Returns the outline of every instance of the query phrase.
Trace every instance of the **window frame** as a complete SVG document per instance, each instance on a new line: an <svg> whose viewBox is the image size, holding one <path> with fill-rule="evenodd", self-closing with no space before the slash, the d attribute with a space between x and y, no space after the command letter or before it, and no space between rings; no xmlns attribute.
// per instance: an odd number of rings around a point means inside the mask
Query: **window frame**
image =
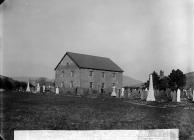
<svg viewBox="0 0 194 140"><path fill-rule="evenodd" d="M74 84L73 83L75 82L71 81L70 82L70 88L71 88L75 87L73 86Z"/></svg>
<svg viewBox="0 0 194 140"><path fill-rule="evenodd" d="M93 86L93 82L90 82L89 84L89 88L91 88L92 90Z"/></svg>
<svg viewBox="0 0 194 140"><path fill-rule="evenodd" d="M92 77L93 77L93 71L91 69L89 72L89 76Z"/></svg>
<svg viewBox="0 0 194 140"><path fill-rule="evenodd" d="M74 70L70 70L72 71L70 73L72 74L70 74L72 78L73 76L74 78Z"/></svg>
<svg viewBox="0 0 194 140"><path fill-rule="evenodd" d="M112 78L116 78L116 72L113 72L112 74Z"/></svg>
<svg viewBox="0 0 194 140"><path fill-rule="evenodd" d="M102 72L102 78L105 78L105 72Z"/></svg>
<svg viewBox="0 0 194 140"><path fill-rule="evenodd" d="M105 83L103 83L105 82L101 83L101 88L104 89L105 87Z"/></svg>

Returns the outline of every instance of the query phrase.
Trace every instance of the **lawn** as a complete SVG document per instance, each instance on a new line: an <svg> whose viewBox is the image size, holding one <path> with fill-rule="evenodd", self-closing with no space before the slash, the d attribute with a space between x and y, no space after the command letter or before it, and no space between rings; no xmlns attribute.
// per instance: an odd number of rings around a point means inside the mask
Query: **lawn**
<svg viewBox="0 0 194 140"><path fill-rule="evenodd" d="M194 104L193 104L186 108L185 106L173 107L161 108L157 108L157 102L155 105L156 107L151 107L144 105L137 105L129 103L120 99L108 98L98 98L94 99L82 97L77 97L54 95L38 95L26 93L9 92L0 93L1 100L3 100L3 105L1 105L1 109L3 113L3 119L1 115L1 126L3 123L3 127L4 137L8 140L13 140L13 130L41 130L45 129L58 130L91 130L128 129L160 129L179 128L180 132L180 139L194 139ZM158 106L160 106L159 102Z"/></svg>

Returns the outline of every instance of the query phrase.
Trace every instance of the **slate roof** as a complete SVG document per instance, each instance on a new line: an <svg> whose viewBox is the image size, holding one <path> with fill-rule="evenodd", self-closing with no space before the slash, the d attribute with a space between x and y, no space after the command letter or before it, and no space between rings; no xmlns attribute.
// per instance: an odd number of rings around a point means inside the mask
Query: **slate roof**
<svg viewBox="0 0 194 140"><path fill-rule="evenodd" d="M75 53L71 52L67 52L63 57L56 67L55 69L56 71L56 69L66 55L68 55L74 62L79 68L90 69L100 70L109 71L119 72L123 72L123 70L116 64L110 59L105 57L94 56L90 55Z"/></svg>

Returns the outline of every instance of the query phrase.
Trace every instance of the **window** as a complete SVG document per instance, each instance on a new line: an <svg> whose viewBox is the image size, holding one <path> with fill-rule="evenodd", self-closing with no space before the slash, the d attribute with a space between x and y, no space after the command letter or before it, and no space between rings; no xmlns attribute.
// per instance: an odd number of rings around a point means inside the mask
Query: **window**
<svg viewBox="0 0 194 140"><path fill-rule="evenodd" d="M92 78L93 74L93 70L92 72L91 70L89 76L91 76Z"/></svg>
<svg viewBox="0 0 194 140"><path fill-rule="evenodd" d="M68 61L66 65L69 66L69 62Z"/></svg>
<svg viewBox="0 0 194 140"><path fill-rule="evenodd" d="M61 87L65 87L65 82L62 82L61 85Z"/></svg>
<svg viewBox="0 0 194 140"><path fill-rule="evenodd" d="M105 78L105 72L102 72L102 78Z"/></svg>
<svg viewBox="0 0 194 140"><path fill-rule="evenodd" d="M93 88L93 82L90 82L90 88Z"/></svg>
<svg viewBox="0 0 194 140"><path fill-rule="evenodd" d="M71 81L70 84L70 88L73 88L73 81Z"/></svg>
<svg viewBox="0 0 194 140"><path fill-rule="evenodd" d="M115 78L116 78L116 73L114 73L116 72L112 73L112 77Z"/></svg>
<svg viewBox="0 0 194 140"><path fill-rule="evenodd" d="M71 71L71 77L74 77L74 71Z"/></svg>
<svg viewBox="0 0 194 140"><path fill-rule="evenodd" d="M65 73L66 72L62 71L62 76L65 77Z"/></svg>

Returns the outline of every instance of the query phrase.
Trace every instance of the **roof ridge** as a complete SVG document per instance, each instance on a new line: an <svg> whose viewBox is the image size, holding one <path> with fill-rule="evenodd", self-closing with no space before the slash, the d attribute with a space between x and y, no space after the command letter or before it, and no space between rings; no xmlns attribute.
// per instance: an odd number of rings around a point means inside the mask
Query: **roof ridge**
<svg viewBox="0 0 194 140"><path fill-rule="evenodd" d="M81 53L69 52L65 52L68 54L69 53L76 54L89 56L96 57L105 58L110 59L110 58L102 56L90 55Z"/></svg>
<svg viewBox="0 0 194 140"><path fill-rule="evenodd" d="M55 70L67 54L69 56L76 65L80 68L86 68L102 70L114 71L123 72L123 71L114 61L107 57L96 56L92 55L77 53L67 51L66 53L58 64L55 68Z"/></svg>

